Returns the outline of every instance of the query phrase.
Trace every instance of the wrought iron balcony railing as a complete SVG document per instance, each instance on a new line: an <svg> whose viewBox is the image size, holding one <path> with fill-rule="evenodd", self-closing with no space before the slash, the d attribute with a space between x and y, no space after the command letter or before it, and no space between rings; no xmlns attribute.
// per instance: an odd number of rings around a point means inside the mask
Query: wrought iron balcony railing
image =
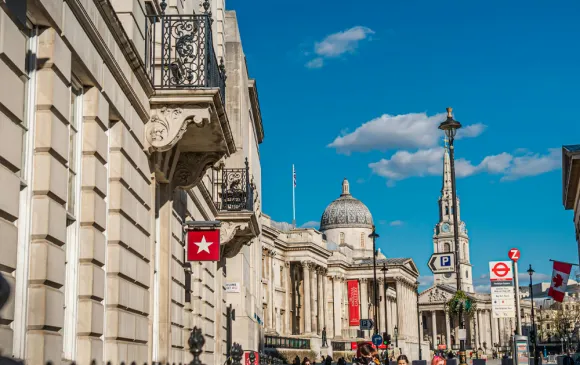
<svg viewBox="0 0 580 365"><path fill-rule="evenodd" d="M205 1L206 14L187 15L179 14L165 14L148 16L146 21L145 64L148 74L154 88L163 89L220 88L221 99L225 101L225 66L222 58L218 64L213 45L211 13L207 11L210 2Z"/></svg>
<svg viewBox="0 0 580 365"><path fill-rule="evenodd" d="M290 338L274 336L265 336L265 348L278 348L299 349L310 349L310 339Z"/></svg>
<svg viewBox="0 0 580 365"><path fill-rule="evenodd" d="M254 185L250 174L248 161L246 157L244 168L224 168L214 171L214 197L216 197L215 206L220 211L252 211L254 202Z"/></svg>

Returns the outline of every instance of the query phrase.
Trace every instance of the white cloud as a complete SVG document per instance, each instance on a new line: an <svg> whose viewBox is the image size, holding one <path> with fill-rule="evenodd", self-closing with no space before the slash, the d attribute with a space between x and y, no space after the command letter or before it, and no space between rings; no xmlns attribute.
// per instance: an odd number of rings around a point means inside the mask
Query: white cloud
<svg viewBox="0 0 580 365"><path fill-rule="evenodd" d="M479 164L475 165L470 161L463 159L455 160L456 176L460 178L482 173L502 175L500 181L516 180L524 177L537 175L558 169L561 163L560 149L553 148L548 150L547 154L529 153L519 156L505 152L485 157ZM412 152L400 150L387 159L368 164L374 173L388 179L387 186L393 186L396 181L412 177L422 177L442 174L442 166L443 148L422 149Z"/></svg>
<svg viewBox="0 0 580 365"><path fill-rule="evenodd" d="M372 150L378 150L383 151L402 148L430 148L442 144L443 134L438 128L439 124L446 118L446 114L442 113L429 116L425 113L410 113L396 116L386 114L365 123L351 133L343 133L327 146L334 148L340 153L349 154L353 152L364 152ZM471 138L480 135L487 127L483 124L477 124L469 125L459 130L456 138Z"/></svg>
<svg viewBox="0 0 580 365"><path fill-rule="evenodd" d="M314 69L323 67L324 63L324 62L323 58L319 57L318 57L316 58L315 58L306 63L306 67L309 68Z"/></svg>
<svg viewBox="0 0 580 365"><path fill-rule="evenodd" d="M434 280L433 276L419 276L418 280L420 284L420 286L430 286L433 284Z"/></svg>
<svg viewBox="0 0 580 365"><path fill-rule="evenodd" d="M314 53L318 56L306 64L306 67L311 68L321 68L324 64L324 59L333 58L338 57L347 53L353 53L357 48L360 42L368 38L375 33L372 29L362 26L356 26L349 29L339 32L331 34L326 37L321 41L314 44Z"/></svg>
<svg viewBox="0 0 580 365"><path fill-rule="evenodd" d="M400 220L394 220L389 223L390 226L399 226L403 225L404 222Z"/></svg>
<svg viewBox="0 0 580 365"><path fill-rule="evenodd" d="M487 284L478 285L474 287L474 291L477 293L490 293L490 285L489 283Z"/></svg>
<svg viewBox="0 0 580 365"><path fill-rule="evenodd" d="M318 221L309 221L301 225L301 228L314 228L318 229L320 224L320 222Z"/></svg>

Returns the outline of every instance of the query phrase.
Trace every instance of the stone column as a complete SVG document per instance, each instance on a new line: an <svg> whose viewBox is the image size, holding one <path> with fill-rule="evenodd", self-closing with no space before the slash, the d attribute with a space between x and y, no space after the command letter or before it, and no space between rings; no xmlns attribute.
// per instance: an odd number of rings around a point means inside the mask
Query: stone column
<svg viewBox="0 0 580 365"><path fill-rule="evenodd" d="M492 327L492 342L495 343L499 343L498 328L498 320L495 318L493 318L493 313L490 312L490 315L492 324L491 329Z"/></svg>
<svg viewBox="0 0 580 365"><path fill-rule="evenodd" d="M493 332L491 324L492 319L491 312L490 310L486 310L486 331L487 337L486 335L487 341L487 345L488 349L492 349L493 347L493 341L492 336L493 338Z"/></svg>
<svg viewBox="0 0 580 365"><path fill-rule="evenodd" d="M404 298L403 281L399 279L396 282L396 294L397 316L397 322L399 337L405 332L405 325L404 321L405 315L404 302Z"/></svg>
<svg viewBox="0 0 580 365"><path fill-rule="evenodd" d="M334 295L333 299L334 309L334 337L336 338L341 336L342 326L341 320L342 300L342 291L341 284L340 280L338 276L333 276Z"/></svg>
<svg viewBox="0 0 580 365"><path fill-rule="evenodd" d="M324 292L322 287L323 277L323 269L318 267L317 274L317 333L320 334L324 326L322 319L324 310Z"/></svg>
<svg viewBox="0 0 580 365"><path fill-rule="evenodd" d="M311 266L310 270L311 280L311 314L310 312L311 318L312 333L318 333L317 320L317 300L316 302L317 294L317 279L316 270L315 266Z"/></svg>
<svg viewBox="0 0 580 365"><path fill-rule="evenodd" d="M269 250L267 254L268 276L268 302L269 326L272 331L275 331L276 327L275 309L274 302L274 285L273 264L274 252Z"/></svg>
<svg viewBox="0 0 580 365"><path fill-rule="evenodd" d="M432 338L433 346L434 349L437 349L438 342L437 333L437 312L434 310L435 311L431 311L432 334Z"/></svg>
<svg viewBox="0 0 580 365"><path fill-rule="evenodd" d="M327 274L327 270L322 268L321 272L322 292L321 298L322 302L322 320L321 324L322 328L323 328L327 327L327 317L328 297L327 288L329 287L327 284L328 279L326 275ZM327 328L327 336L330 336L330 334Z"/></svg>
<svg viewBox="0 0 580 365"><path fill-rule="evenodd" d="M368 313L368 305L369 301L368 292L368 279L364 278L360 279L359 278L360 288L360 318L363 319L367 319ZM364 331L366 332L364 333L368 335L368 331Z"/></svg>
<svg viewBox="0 0 580 365"><path fill-rule="evenodd" d="M384 301L386 300L383 289L384 287L384 282L382 278L381 278L379 279L378 280L378 289L379 297L382 297L382 301L378 301L379 309L380 327L381 333L385 331L386 331L386 317Z"/></svg>
<svg viewBox="0 0 580 365"><path fill-rule="evenodd" d="M302 262L304 282L304 297L303 299L304 303L303 308L304 306L304 333L311 333L312 329L311 324L311 300L310 296L311 292L310 285L310 270L311 264L308 262Z"/></svg>
<svg viewBox="0 0 580 365"><path fill-rule="evenodd" d="M445 321L446 333L446 337L445 341L446 343L447 349L450 349L451 348L451 344L450 335L451 334L450 327L450 317L448 312L446 310L445 312Z"/></svg>
<svg viewBox="0 0 580 365"><path fill-rule="evenodd" d="M474 320L475 332L475 342L474 346L476 350L477 349L479 348L480 340L481 327L480 323L479 318L480 313L479 310L476 310L476 314L473 319Z"/></svg>
<svg viewBox="0 0 580 365"><path fill-rule="evenodd" d="M290 310L292 305L291 298L291 277L290 262L284 262L286 278L285 293L285 313L286 315L284 319L285 323L285 334L291 334L291 312Z"/></svg>

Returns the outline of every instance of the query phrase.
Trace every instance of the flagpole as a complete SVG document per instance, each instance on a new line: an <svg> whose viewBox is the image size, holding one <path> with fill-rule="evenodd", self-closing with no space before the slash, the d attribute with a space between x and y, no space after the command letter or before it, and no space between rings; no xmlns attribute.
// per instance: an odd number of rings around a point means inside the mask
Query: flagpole
<svg viewBox="0 0 580 365"><path fill-rule="evenodd" d="M292 194L293 214L293 221L292 219L293 228L296 228L296 217L295 198L295 189L296 185L295 176L295 168L293 163L292 168Z"/></svg>
<svg viewBox="0 0 580 365"><path fill-rule="evenodd" d="M580 266L580 265L566 262L556 260L550 259L549 260L549 261L554 262L559 262L561 263L570 265L575 266Z"/></svg>

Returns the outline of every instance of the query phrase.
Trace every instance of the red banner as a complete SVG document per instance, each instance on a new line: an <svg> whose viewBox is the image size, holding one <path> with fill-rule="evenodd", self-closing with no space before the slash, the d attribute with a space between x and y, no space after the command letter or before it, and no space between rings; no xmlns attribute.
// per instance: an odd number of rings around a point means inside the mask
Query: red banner
<svg viewBox="0 0 580 365"><path fill-rule="evenodd" d="M358 280L348 280L347 283L348 294L349 312L349 326L360 326L360 313L359 290L359 285Z"/></svg>

